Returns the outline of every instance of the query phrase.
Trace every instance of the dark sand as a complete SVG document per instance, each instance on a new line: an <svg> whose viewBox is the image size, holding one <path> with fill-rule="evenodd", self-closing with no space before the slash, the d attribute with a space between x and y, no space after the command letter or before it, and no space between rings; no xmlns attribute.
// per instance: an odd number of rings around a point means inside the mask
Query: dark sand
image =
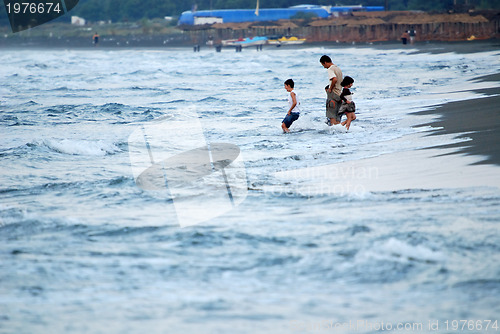
<svg viewBox="0 0 500 334"><path fill-rule="evenodd" d="M500 88L489 88L475 91L488 96L486 97L463 101L458 101L436 106L435 110L425 111L416 114L441 114L440 120L425 125L429 125L433 127L441 127L443 128L435 131L430 135L453 134L457 134L457 138L471 138L472 140L456 144L440 146L442 148L459 148L458 153L464 153L468 155L479 155L485 158L476 164L491 164L500 165ZM477 78L475 81L500 81L500 73Z"/></svg>
<svg viewBox="0 0 500 334"><path fill-rule="evenodd" d="M481 40L469 41L453 42L449 42L441 41L443 42L434 41L417 43L411 47L419 50L413 53L427 53L436 54L452 52L465 54L479 52L500 50L500 40L496 39L489 40Z"/></svg>

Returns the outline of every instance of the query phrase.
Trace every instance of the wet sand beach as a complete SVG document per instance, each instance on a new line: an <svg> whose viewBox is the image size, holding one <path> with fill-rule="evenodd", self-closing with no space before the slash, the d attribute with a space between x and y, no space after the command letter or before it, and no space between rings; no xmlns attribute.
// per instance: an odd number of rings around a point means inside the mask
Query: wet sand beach
<svg viewBox="0 0 500 334"><path fill-rule="evenodd" d="M432 110L417 113L417 114L426 115L437 113L441 115L439 120L423 125L428 125L441 129L433 131L432 136L447 134L456 134L458 138L469 138L473 140L465 141L451 145L439 146L442 148L460 148L456 153L464 153L468 155L479 155L485 158L478 164L491 164L500 165L500 87L477 90L473 91L486 97L477 98L463 101L457 101L437 106ZM477 78L475 81L481 81L500 82L500 73ZM464 83L464 87L467 87L467 83Z"/></svg>

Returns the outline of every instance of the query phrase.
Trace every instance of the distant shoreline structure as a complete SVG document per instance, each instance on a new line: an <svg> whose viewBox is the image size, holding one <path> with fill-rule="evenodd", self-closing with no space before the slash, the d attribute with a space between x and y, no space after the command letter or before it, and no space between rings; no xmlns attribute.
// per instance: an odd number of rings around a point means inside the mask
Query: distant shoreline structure
<svg viewBox="0 0 500 334"><path fill-rule="evenodd" d="M42 48L61 47L93 47L91 36L98 30L100 37L100 48L113 47L158 47L209 46L216 47L222 45L222 40L235 40L258 37L267 37L268 42L265 48L302 43L306 45L330 45L340 43L353 44L390 44L394 43L401 44L401 36L403 32L412 29L416 31L415 42L421 45L427 42L439 41L452 42L480 40L498 40L500 36L500 10L491 10L456 14L433 14L421 12L400 11L364 12L359 11L324 19L300 19L252 22L207 24L195 26L176 26L168 21L161 19L140 22L94 23L88 22L83 26L59 22L45 24L13 35L7 26L0 27L0 47Z"/></svg>
<svg viewBox="0 0 500 334"><path fill-rule="evenodd" d="M196 44L205 44L208 40L217 41L258 36L295 36L306 39L307 43L314 42L368 42L399 41L404 32L411 30L416 31L416 41L463 41L473 39L494 39L500 37L500 10L485 10L476 12L435 14L411 11L354 11L332 16L303 19L284 19L273 21L255 21L222 23L218 22L193 25L178 25L179 29L190 35L192 42Z"/></svg>

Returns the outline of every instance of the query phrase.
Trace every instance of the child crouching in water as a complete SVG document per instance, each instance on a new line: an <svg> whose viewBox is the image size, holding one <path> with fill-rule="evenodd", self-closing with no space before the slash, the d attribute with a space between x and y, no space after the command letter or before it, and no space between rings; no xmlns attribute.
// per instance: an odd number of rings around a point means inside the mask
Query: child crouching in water
<svg viewBox="0 0 500 334"><path fill-rule="evenodd" d="M289 110L288 110L287 114L283 120L281 125L284 133L290 132L289 128L293 122L299 118L300 112L300 102L295 92L293 92L294 86L294 81L291 79L289 79L284 82L284 86L287 92L291 93L288 97Z"/></svg>
<svg viewBox="0 0 500 334"><path fill-rule="evenodd" d="M351 88L354 82L353 78L346 76L341 83L343 89L340 96L342 102L341 106L339 110L339 114L346 113L347 119L340 124L345 125L347 130L349 130L351 122L356 119L355 112L355 104L352 100L352 94L348 88Z"/></svg>

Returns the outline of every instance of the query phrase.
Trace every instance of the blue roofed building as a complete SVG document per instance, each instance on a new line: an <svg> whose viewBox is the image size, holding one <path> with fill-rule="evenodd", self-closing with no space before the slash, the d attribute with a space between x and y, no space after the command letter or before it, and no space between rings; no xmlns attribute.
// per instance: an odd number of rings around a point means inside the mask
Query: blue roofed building
<svg viewBox="0 0 500 334"><path fill-rule="evenodd" d="M198 25L220 23L234 23L247 22L270 21L276 21L284 19L290 19L299 14L309 15L320 18L327 18L331 16L335 13L349 13L355 11L363 11L384 10L384 7L341 6L333 7L329 6L307 5L299 5L286 8L265 8L257 10L249 9L204 10L198 11L186 11L182 13L178 21L178 25Z"/></svg>

